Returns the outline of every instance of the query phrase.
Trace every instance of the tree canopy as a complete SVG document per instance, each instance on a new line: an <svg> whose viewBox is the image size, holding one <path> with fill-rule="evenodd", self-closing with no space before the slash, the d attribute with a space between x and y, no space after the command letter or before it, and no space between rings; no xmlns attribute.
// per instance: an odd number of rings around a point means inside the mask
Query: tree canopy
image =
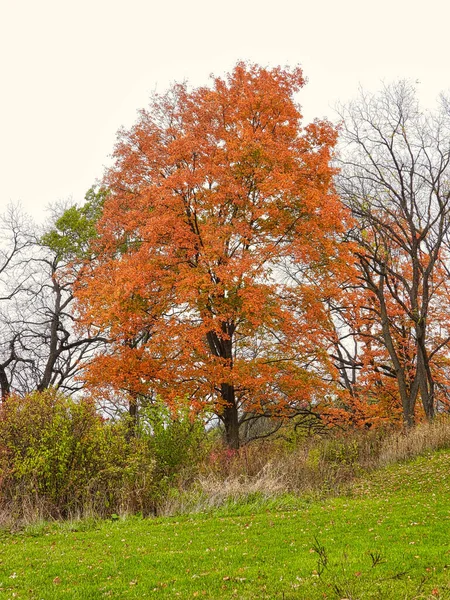
<svg viewBox="0 0 450 600"><path fill-rule="evenodd" d="M83 205L57 205L47 232L38 234L18 208L11 207L0 221L0 351L0 391L3 402L10 396L55 387L70 393L88 388L104 408L128 407L133 433L141 406L164 403L173 413L212 414L222 425L227 444L234 449L255 436L269 435L292 418L297 425L322 428L332 424L366 426L387 421L407 425L450 409L449 344L450 109L445 97L434 113L420 108L413 85L404 81L385 86L378 94L362 93L360 99L342 108L339 128L319 119L305 126L297 99L305 82L300 68L267 68L240 62L228 76L212 78L210 85L192 89L184 82L154 96L133 127L119 131L112 164L99 187L89 189Z"/></svg>
<svg viewBox="0 0 450 600"><path fill-rule="evenodd" d="M227 78L213 78L211 86L189 90L186 84L176 84L164 95L155 95L148 110L142 110L135 126L120 132L114 154L115 162L102 183L109 190L95 243L95 258L85 269L77 291L83 322L112 341L109 352L98 357L90 367L90 382L122 389L133 398L158 394L171 405L187 401L193 410L209 409L224 423L228 445L238 447L240 425L260 414L279 418L309 412L333 392L330 387L332 364L325 349L330 323L324 300L337 293L339 281L348 276L351 260L341 238L348 216L333 188L331 160L337 132L328 122L316 121L302 128L302 116L293 96L305 85L301 69L268 69L239 62Z"/></svg>

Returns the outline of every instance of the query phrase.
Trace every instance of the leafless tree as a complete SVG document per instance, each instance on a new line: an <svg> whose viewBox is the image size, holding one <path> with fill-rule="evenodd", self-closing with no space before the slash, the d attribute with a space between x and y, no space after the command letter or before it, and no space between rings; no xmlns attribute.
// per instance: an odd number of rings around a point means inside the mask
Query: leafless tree
<svg viewBox="0 0 450 600"><path fill-rule="evenodd" d="M68 257L43 243L42 237L17 207L10 207L1 220L0 266L0 385L2 402L12 393L24 394L36 390L41 391L49 387L54 387L69 393L79 390L83 385L81 373L86 363L106 340L97 337L79 333L76 328L76 319L73 308L74 304L73 286L77 276L77 267L72 264L72 257Z"/></svg>
<svg viewBox="0 0 450 600"><path fill-rule="evenodd" d="M365 334L385 348L390 362L390 376L395 376L402 404L404 421L407 426L413 425L416 402L419 396L428 419L433 418L436 406L439 356L447 355L450 338L449 318L450 304L448 281L450 207L450 114L443 104L439 110L428 112L419 107L414 86L408 82L401 81L384 87L380 93L374 95L362 92L358 100L340 109L341 120L340 175L337 180L338 191L354 216L355 224L350 236L359 244L358 256L361 287L366 291L368 300L363 308L373 322Z"/></svg>
<svg viewBox="0 0 450 600"><path fill-rule="evenodd" d="M11 375L15 370L18 364L28 359L21 354L19 341L20 333L11 314L17 311L17 307L20 303L19 296L32 285L32 275L30 269L30 250L32 243L31 227L29 221L19 206L9 205L6 211L0 218L0 389L3 402L11 392Z"/></svg>

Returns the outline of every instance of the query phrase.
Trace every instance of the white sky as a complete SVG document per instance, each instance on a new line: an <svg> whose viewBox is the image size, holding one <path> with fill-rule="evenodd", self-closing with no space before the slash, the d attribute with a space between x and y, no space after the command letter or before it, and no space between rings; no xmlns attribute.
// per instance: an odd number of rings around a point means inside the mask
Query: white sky
<svg viewBox="0 0 450 600"><path fill-rule="evenodd" d="M87 189L101 177L120 125L129 126L136 120L136 111L147 105L152 90L164 91L171 82L187 79L195 86L206 84L210 73L221 75L231 70L238 60L248 60L270 66L300 63L309 81L299 96L306 120L327 116L334 119L333 105L356 96L359 84L375 90L382 82L404 77L419 81L419 90L425 104L432 106L439 92L450 90L450 58L448 29L450 4L444 0L431 0L416 4L409 0L259 0L174 0L166 3L146 0L0 0L0 213L11 202L19 202L40 221L47 205L69 198L81 203Z"/></svg>

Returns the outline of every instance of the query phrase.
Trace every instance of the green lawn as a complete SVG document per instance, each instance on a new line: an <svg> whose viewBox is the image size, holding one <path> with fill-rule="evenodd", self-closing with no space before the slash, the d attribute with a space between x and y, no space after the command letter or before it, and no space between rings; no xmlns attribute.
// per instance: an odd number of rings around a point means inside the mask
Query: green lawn
<svg viewBox="0 0 450 600"><path fill-rule="evenodd" d="M17 598L49 599L54 598L116 598L305 599L421 599L450 598L450 452L441 452L373 474L357 484L351 496L319 502L291 501L291 510L286 499L280 500L280 507L250 504L214 514L186 517L53 525L35 527L18 534L1 534L0 599Z"/></svg>

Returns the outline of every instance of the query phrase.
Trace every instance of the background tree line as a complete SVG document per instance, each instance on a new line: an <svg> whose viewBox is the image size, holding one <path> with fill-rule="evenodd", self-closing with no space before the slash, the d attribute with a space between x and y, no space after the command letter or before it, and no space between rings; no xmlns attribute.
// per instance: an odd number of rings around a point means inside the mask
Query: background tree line
<svg viewBox="0 0 450 600"><path fill-rule="evenodd" d="M103 408L125 407L136 423L140 407L162 400L174 414L183 406L193 417L214 415L223 428L228 447L237 448L244 441L273 433L287 422L317 430L334 424L372 427L381 422L403 422L407 427L448 407L449 292L448 288L450 112L444 98L435 112L421 110L412 85L401 81L342 108L339 128L320 120L304 127L296 95L305 83L300 69L270 69L239 63L226 78L214 78L210 87L191 90L177 83L165 94L155 96L132 129L119 132L114 161L100 187L87 193L85 205L59 208L46 231L38 235L16 208L3 216L1 265L1 346L0 381L3 403L11 393L22 395L54 387L68 393L87 390Z"/></svg>

